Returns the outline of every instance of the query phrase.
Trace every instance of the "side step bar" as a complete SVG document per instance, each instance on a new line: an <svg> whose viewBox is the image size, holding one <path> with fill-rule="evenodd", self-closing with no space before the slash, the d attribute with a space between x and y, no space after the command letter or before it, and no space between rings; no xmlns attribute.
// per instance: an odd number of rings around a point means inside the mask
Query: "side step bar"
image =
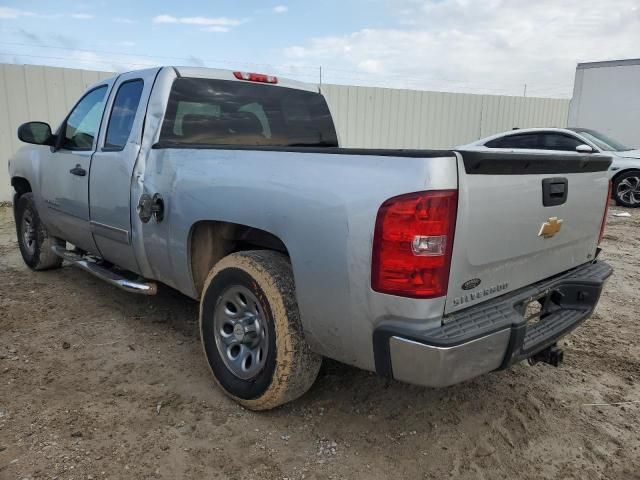
<svg viewBox="0 0 640 480"><path fill-rule="evenodd" d="M136 280L132 280L112 270L99 265L94 261L86 257L81 256L59 246L53 246L52 251L61 258L101 279L110 284L128 292L145 295L155 295L157 292L157 286L154 282L149 282L143 279Z"/></svg>

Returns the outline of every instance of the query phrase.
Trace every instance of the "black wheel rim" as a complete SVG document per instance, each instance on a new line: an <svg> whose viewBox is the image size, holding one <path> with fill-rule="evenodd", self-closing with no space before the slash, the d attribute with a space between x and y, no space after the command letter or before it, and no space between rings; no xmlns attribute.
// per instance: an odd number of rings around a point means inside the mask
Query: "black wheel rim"
<svg viewBox="0 0 640 480"><path fill-rule="evenodd" d="M625 203L632 205L636 205L640 204L640 176L628 176L619 182L616 189L617 197Z"/></svg>

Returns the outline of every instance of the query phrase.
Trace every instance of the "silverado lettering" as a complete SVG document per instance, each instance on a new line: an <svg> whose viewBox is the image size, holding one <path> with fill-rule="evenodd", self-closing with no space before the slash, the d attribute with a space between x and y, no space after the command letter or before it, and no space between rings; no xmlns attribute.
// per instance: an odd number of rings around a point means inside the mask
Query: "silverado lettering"
<svg viewBox="0 0 640 480"><path fill-rule="evenodd" d="M495 294L496 292L500 292L504 290L508 289L508 283L503 283L495 286L489 287L484 289L477 292L468 293L462 296L453 299L453 305L456 306L466 303L472 302L484 297Z"/></svg>

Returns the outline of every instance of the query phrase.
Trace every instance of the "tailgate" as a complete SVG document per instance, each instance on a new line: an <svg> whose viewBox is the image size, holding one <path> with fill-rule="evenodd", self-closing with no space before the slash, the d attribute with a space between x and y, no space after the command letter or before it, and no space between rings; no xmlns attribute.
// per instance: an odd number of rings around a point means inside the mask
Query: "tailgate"
<svg viewBox="0 0 640 480"><path fill-rule="evenodd" d="M456 311L560 273L592 260L596 251L608 189L607 171L612 158L601 155L557 154L553 153L463 152L458 153L459 189L458 209L445 313Z"/></svg>

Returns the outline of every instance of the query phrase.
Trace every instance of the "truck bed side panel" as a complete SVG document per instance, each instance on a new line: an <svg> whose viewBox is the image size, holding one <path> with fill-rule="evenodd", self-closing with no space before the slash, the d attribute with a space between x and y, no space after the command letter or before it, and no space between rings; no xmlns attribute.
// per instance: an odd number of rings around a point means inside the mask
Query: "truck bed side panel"
<svg viewBox="0 0 640 480"><path fill-rule="evenodd" d="M286 152L207 149L156 149L152 149L147 160L144 187L146 193L162 192L166 213L163 223L145 226L145 249L156 278L177 288L188 295L195 296L189 265L189 234L193 225L202 220L228 221L262 229L279 237L288 249L292 261L300 310L305 333L313 348L324 355L372 370L374 366L372 344L373 328L390 318L403 319L421 329L440 322L444 306L444 298L428 301L396 297L372 292L370 283L372 237L378 208L388 198L413 191L457 188L457 170L455 157L428 158ZM168 244L163 238L170 224Z"/></svg>

